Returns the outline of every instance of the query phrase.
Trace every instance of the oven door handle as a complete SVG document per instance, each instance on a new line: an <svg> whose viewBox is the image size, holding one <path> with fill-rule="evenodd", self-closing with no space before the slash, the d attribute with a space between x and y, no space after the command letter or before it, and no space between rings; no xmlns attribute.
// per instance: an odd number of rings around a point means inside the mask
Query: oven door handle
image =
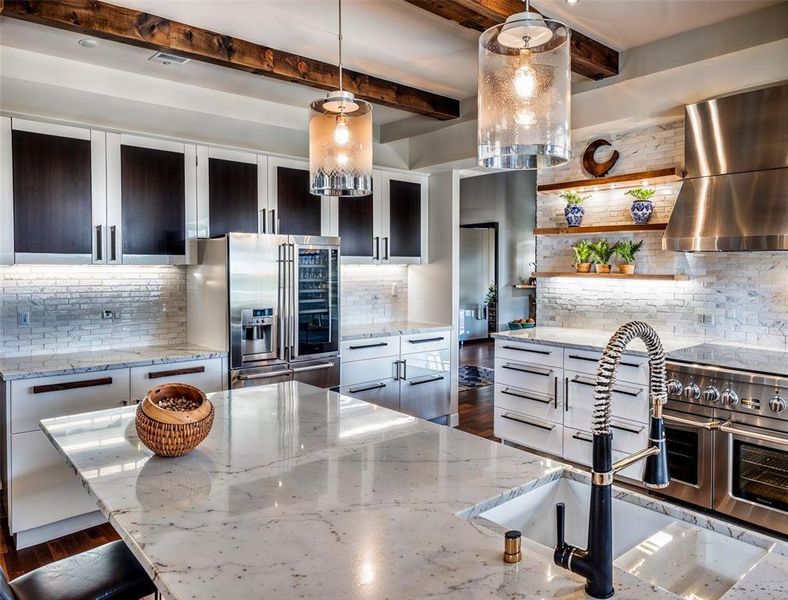
<svg viewBox="0 0 788 600"><path fill-rule="evenodd" d="M719 430L725 433L737 435L784 446L788 446L788 438L782 437L775 435L741 429L733 426L729 420L719 426Z"/></svg>
<svg viewBox="0 0 788 600"><path fill-rule="evenodd" d="M696 421L663 413L663 420L670 422L708 430L712 430L719 429L723 422L717 420L705 421Z"/></svg>

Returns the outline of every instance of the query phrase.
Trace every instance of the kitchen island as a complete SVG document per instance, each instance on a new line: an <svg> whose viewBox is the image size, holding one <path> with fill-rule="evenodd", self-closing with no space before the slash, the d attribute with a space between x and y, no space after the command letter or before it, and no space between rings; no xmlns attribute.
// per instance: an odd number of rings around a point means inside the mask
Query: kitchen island
<svg viewBox="0 0 788 600"><path fill-rule="evenodd" d="M502 562L503 532L478 515L514 497L566 476L582 480L586 475L554 461L328 391L293 382L210 395L217 412L212 432L199 448L183 458L157 458L138 441L134 425L134 406L46 420L41 426L71 465L167 599L309 598L584 598L583 580L553 565L551 549L523 538L523 561L515 565ZM786 545L704 517L705 525L733 538L757 540L765 549L765 556L723 598L785 598ZM616 599L664 599L678 597L618 568L615 572ZM664 506L650 498L617 491L677 519L700 521L700 515Z"/></svg>

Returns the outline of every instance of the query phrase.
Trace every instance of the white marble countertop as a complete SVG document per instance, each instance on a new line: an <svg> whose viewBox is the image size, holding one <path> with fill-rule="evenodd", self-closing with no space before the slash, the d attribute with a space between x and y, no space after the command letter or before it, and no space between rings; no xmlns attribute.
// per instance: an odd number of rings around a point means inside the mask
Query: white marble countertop
<svg viewBox="0 0 788 600"><path fill-rule="evenodd" d="M538 326L529 329L501 332L493 334L494 338L515 341L531 341L549 345L567 347L583 350L603 350L615 331L575 328ZM707 339L690 336L678 336L657 331L660 336L665 352L669 353L678 350L704 343ZM640 339L635 339L626 349L626 353L645 355L646 351L645 346Z"/></svg>
<svg viewBox="0 0 788 600"><path fill-rule="evenodd" d="M99 350L75 353L50 354L0 358L0 380L10 380L99 371L130 367L172 363L195 360L227 357L227 352L213 350L193 345L185 345L154 346L135 348Z"/></svg>
<svg viewBox="0 0 788 600"><path fill-rule="evenodd" d="M523 561L513 566L502 561L503 535L481 521L481 512L515 496L563 476L587 477L561 463L304 384L292 382L210 395L217 411L213 430L201 446L185 457L170 459L155 457L136 439L134 406L43 421L45 432L72 465L103 511L168 599L289 598L375 599L384 598L556 598L578 600L585 598L582 579L552 564L552 549L523 538ZM773 550L747 573L724 599L785 599L787 558ZM678 597L622 570L615 569L616 599L663 599ZM725 524L726 535L746 540L751 533ZM653 506L660 503L631 492L625 492ZM702 517L685 511L685 521Z"/></svg>
<svg viewBox="0 0 788 600"><path fill-rule="evenodd" d="M432 331L451 329L452 325L434 323L411 321L395 321L391 322L375 323L361 325L341 326L341 340L345 341L357 339L371 338L405 334L422 333Z"/></svg>

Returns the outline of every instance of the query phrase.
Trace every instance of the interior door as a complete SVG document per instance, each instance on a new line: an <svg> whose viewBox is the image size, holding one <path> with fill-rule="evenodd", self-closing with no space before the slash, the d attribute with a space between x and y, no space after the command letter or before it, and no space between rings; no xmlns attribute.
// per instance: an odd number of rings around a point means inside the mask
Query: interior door
<svg viewBox="0 0 788 600"><path fill-rule="evenodd" d="M484 301L488 286L495 282L495 234L492 228L476 228L460 227L460 305L461 322L460 341L488 338L488 311Z"/></svg>

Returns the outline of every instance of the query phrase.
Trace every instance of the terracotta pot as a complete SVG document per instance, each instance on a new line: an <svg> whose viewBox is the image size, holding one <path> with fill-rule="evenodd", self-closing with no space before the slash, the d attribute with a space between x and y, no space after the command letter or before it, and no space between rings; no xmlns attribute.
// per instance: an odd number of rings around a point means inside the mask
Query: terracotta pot
<svg viewBox="0 0 788 600"><path fill-rule="evenodd" d="M578 263L574 266L576 266L576 271L579 273L589 273L591 269L591 263Z"/></svg>
<svg viewBox="0 0 788 600"><path fill-rule="evenodd" d="M629 264L623 263L619 265L619 269L620 273L628 275L630 275L634 274L635 266L634 264Z"/></svg>
<svg viewBox="0 0 788 600"><path fill-rule="evenodd" d="M611 272L611 265L607 264L595 264L596 272L602 274L606 274Z"/></svg>

